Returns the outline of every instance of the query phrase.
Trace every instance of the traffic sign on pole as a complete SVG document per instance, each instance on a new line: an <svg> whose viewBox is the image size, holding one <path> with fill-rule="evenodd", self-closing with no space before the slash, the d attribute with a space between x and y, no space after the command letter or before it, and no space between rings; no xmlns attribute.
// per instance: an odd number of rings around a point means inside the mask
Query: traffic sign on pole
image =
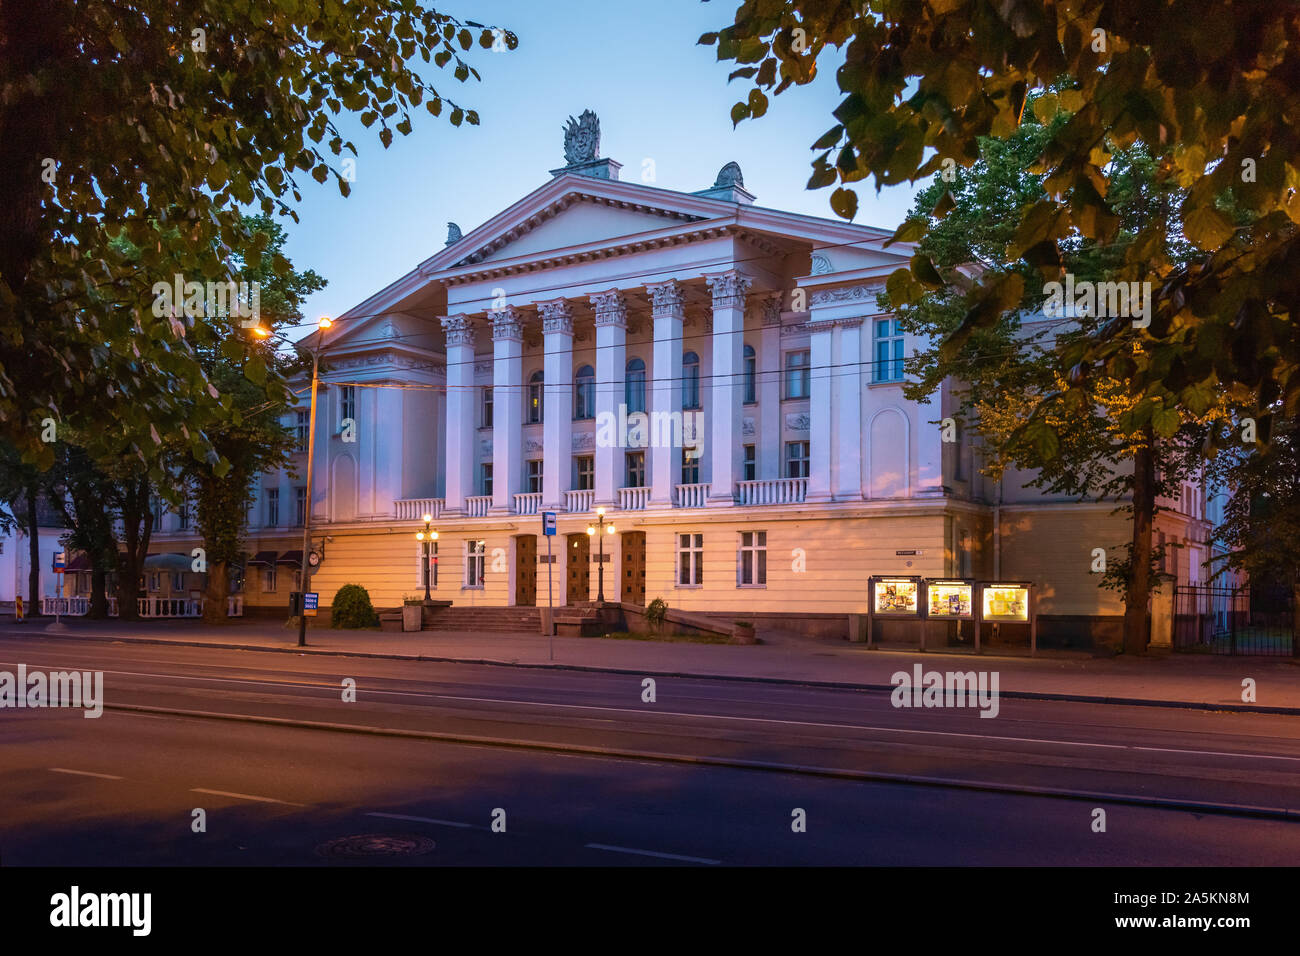
<svg viewBox="0 0 1300 956"><path fill-rule="evenodd" d="M549 536L556 536L556 522L557 516L556 512L546 510L543 514L544 535Z"/></svg>

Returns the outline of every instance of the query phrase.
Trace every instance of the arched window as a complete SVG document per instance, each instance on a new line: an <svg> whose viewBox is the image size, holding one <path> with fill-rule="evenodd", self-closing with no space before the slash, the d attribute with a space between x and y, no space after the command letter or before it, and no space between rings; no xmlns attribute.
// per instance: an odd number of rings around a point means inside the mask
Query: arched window
<svg viewBox="0 0 1300 956"><path fill-rule="evenodd" d="M753 404L757 402L756 391L756 351L751 345L745 344L743 351L743 377L744 393L743 402L747 404Z"/></svg>
<svg viewBox="0 0 1300 956"><path fill-rule="evenodd" d="M626 363L625 388L625 402L628 414L646 411L646 369L645 362L639 358L634 358Z"/></svg>
<svg viewBox="0 0 1300 956"><path fill-rule="evenodd" d="M574 412L573 416L574 420L591 419L595 417L595 391L594 384L595 376L593 368L589 365L584 365L577 370L574 382Z"/></svg>
<svg viewBox="0 0 1300 956"><path fill-rule="evenodd" d="M544 374L543 370L537 370L530 378L527 393L526 423L531 424L541 423L543 419L543 394Z"/></svg>
<svg viewBox="0 0 1300 956"><path fill-rule="evenodd" d="M682 409L700 409L700 362L699 357L694 351L684 353L682 363Z"/></svg>

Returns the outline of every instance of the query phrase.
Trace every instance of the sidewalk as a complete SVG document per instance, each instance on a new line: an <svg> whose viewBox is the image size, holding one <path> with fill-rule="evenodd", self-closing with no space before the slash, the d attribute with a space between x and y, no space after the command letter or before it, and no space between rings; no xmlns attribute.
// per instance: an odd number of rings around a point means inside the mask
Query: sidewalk
<svg viewBox="0 0 1300 956"><path fill-rule="evenodd" d="M181 620L130 623L68 620L65 632L45 632L47 618L20 624L0 623L0 636L79 638L290 652L589 669L652 676L693 676L889 688L891 676L920 662L924 670L997 671L1002 697L1071 698L1154 705L1182 705L1250 711L1300 712L1300 663L1291 658L1225 657L1155 653L1143 658L1095 658L1078 652L1042 651L1038 657L931 653L903 650L870 650L864 645L832 640L773 639L751 646L554 637L552 659L548 638L533 634L437 631L408 633L309 628L307 648L296 647L296 632L274 622L249 621L218 628ZM1249 677L1257 682L1254 705L1241 702L1242 680Z"/></svg>

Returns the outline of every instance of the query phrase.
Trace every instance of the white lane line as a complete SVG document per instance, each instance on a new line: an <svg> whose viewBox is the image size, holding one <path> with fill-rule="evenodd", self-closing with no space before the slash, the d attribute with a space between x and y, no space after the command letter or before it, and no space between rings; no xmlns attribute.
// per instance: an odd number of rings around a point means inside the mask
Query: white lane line
<svg viewBox="0 0 1300 956"><path fill-rule="evenodd" d="M719 865L721 861L717 860L638 849L593 843L584 845L588 848L665 859L709 865Z"/></svg>
<svg viewBox="0 0 1300 956"><path fill-rule="evenodd" d="M120 776L94 772L89 772L63 768L47 768L51 772L92 777L106 779L119 780L126 779Z"/></svg>
<svg viewBox="0 0 1300 956"><path fill-rule="evenodd" d="M406 821L426 823L461 828L479 829L476 825L460 822L417 816L377 812L368 812L367 816Z"/></svg>
<svg viewBox="0 0 1300 956"><path fill-rule="evenodd" d="M1176 748L1142 747L1137 745L1098 743L1038 737L1019 737L868 725L788 720L769 718L690 712L654 711L653 716L734 721L796 727L808 727L981 740L1041 744L1085 748L1153 752L1188 756L1194 755L1294 762L1300 763L1300 757L1248 752L1205 751ZM626 708L523 700L444 695L435 693L371 689L366 692L373 695L418 697L427 699L474 703L498 704L644 715L646 711ZM239 679L117 671L104 672L126 676L152 677L175 680L206 681L267 686L335 688L332 684L321 683Z"/></svg>
<svg viewBox="0 0 1300 956"><path fill-rule="evenodd" d="M307 805L267 797L201 788L192 788L190 792L221 796L238 799L300 807Z"/></svg>

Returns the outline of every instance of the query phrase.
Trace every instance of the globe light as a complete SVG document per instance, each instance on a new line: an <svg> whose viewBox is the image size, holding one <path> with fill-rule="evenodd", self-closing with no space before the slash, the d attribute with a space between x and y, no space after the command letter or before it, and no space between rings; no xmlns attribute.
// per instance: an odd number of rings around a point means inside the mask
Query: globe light
<svg viewBox="0 0 1300 956"><path fill-rule="evenodd" d="M271 331L259 325L251 328L252 333L257 337L262 338L266 338L271 335Z"/></svg>
<svg viewBox="0 0 1300 956"><path fill-rule="evenodd" d="M432 520L432 514L426 513L422 516L422 520L426 523L430 523Z"/></svg>
<svg viewBox="0 0 1300 956"><path fill-rule="evenodd" d="M594 526L587 526L586 533L590 536L594 536L596 532Z"/></svg>
<svg viewBox="0 0 1300 956"><path fill-rule="evenodd" d="M318 328L325 330L331 328L333 323L332 319L327 316L322 316L318 321Z"/></svg>
<svg viewBox="0 0 1300 956"><path fill-rule="evenodd" d="M597 509L597 515L602 518L606 512L605 506L599 506Z"/></svg>
<svg viewBox="0 0 1300 956"><path fill-rule="evenodd" d="M611 524L607 526L607 534L611 534L615 533L615 527Z"/></svg>
<svg viewBox="0 0 1300 956"><path fill-rule="evenodd" d="M439 534L436 530L431 532L430 539L435 541L439 539Z"/></svg>
<svg viewBox="0 0 1300 956"><path fill-rule="evenodd" d="M424 532L421 531L416 533L416 537L418 541L423 541L425 537Z"/></svg>

